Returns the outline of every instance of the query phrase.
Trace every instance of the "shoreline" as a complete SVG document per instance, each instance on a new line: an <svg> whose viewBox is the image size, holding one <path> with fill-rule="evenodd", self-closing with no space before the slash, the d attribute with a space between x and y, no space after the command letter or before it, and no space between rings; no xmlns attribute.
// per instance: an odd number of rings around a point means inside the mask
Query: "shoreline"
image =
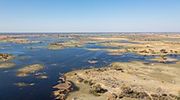
<svg viewBox="0 0 180 100"><path fill-rule="evenodd" d="M170 100L179 100L180 98L180 79L178 79L179 73L180 68L176 67L180 64L179 62L175 64L164 64L156 63L146 64L142 62L132 62L126 63L116 62L102 68L97 68L78 70L69 72L65 74L66 80L70 82L75 85L78 89L72 92L68 92L66 95L66 100L85 100L83 99L90 100L127 100L125 99L132 100L157 100L161 99ZM159 70L157 73L157 69Z"/></svg>

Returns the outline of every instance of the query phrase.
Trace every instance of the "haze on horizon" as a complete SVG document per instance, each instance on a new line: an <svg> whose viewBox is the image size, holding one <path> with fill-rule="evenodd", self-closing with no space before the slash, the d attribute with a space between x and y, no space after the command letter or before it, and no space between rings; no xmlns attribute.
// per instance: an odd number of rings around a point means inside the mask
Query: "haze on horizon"
<svg viewBox="0 0 180 100"><path fill-rule="evenodd" d="M0 0L0 32L180 32L180 0Z"/></svg>

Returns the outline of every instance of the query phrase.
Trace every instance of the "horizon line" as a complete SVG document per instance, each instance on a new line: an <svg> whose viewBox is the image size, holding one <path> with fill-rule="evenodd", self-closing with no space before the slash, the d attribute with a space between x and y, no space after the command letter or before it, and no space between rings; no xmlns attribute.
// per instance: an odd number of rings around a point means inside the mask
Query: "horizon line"
<svg viewBox="0 0 180 100"><path fill-rule="evenodd" d="M174 32L168 31L170 32L166 31L163 32L162 30L162 32L158 31L153 31L155 32L151 31L140 31L139 32L137 31L132 32L134 31L128 31L130 32L124 31L125 32L121 31L117 31L115 32L111 31L113 32L107 31L109 32L97 31L98 32L94 31L90 32L91 31L84 31L74 32L76 31L72 32L74 31L65 32L61 31L63 32L58 31L60 32L42 32L44 31L40 32L34 32L36 31L32 32L0 32L0 34L7 33L180 33L180 31L178 32Z"/></svg>

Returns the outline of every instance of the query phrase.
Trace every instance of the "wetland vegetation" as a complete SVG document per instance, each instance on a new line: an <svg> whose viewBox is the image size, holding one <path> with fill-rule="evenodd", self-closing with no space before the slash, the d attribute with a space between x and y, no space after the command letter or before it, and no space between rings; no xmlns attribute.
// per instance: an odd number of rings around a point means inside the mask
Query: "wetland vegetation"
<svg viewBox="0 0 180 100"><path fill-rule="evenodd" d="M46 34L40 33L42 34L4 34L0 35L0 79L4 79L4 83L0 83L0 89L5 88L10 89L13 93L7 93L8 91L0 94L0 98L12 99L11 96L20 99L27 97L33 100L38 97L32 95L43 93L38 98L45 100L54 99L62 100L65 99L70 100L75 99L79 100L83 99L92 100L140 100L138 99L147 100L179 100L180 86L180 82L179 78L180 74L180 37L179 33L105 33L76 33ZM27 93L22 96L18 97L13 94L19 95L22 93ZM28 91L34 91L29 95Z"/></svg>
<svg viewBox="0 0 180 100"><path fill-rule="evenodd" d="M43 69L44 66L43 66L39 64L32 64L34 65L29 65L20 69L18 69L17 74L18 77L23 77L28 76L28 75L36 72L42 69Z"/></svg>

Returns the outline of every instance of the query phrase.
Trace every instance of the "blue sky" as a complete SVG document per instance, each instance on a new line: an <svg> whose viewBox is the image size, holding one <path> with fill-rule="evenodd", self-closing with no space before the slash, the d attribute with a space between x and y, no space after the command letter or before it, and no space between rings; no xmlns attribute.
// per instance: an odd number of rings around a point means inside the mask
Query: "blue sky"
<svg viewBox="0 0 180 100"><path fill-rule="evenodd" d="M180 0L0 0L0 32L147 32L180 32Z"/></svg>

